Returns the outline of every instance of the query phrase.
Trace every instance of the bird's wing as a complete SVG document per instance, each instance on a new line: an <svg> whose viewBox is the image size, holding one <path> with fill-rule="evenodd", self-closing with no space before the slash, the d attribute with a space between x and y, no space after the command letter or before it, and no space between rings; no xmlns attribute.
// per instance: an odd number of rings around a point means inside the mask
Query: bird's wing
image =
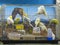
<svg viewBox="0 0 60 45"><path fill-rule="evenodd" d="M43 30L47 31L47 27L43 24L45 23L40 22L40 26L42 29Z"/></svg>

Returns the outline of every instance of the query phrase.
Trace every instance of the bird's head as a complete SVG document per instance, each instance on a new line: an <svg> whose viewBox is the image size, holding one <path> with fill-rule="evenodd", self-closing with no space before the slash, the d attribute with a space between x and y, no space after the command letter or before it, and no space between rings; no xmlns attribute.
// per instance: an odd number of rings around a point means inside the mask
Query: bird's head
<svg viewBox="0 0 60 45"><path fill-rule="evenodd" d="M15 21L20 21L20 18L16 18Z"/></svg>
<svg viewBox="0 0 60 45"><path fill-rule="evenodd" d="M12 19L12 16L9 16L10 19Z"/></svg>

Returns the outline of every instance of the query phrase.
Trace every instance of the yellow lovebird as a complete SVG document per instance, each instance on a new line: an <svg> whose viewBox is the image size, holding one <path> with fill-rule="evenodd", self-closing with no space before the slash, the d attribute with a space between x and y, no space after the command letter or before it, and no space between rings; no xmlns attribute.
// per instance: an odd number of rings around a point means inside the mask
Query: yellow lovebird
<svg viewBox="0 0 60 45"><path fill-rule="evenodd" d="M50 23L59 24L59 21L56 19L52 19L51 18Z"/></svg>
<svg viewBox="0 0 60 45"><path fill-rule="evenodd" d="M12 16L9 16L7 19L7 24L14 24L14 19L13 21Z"/></svg>
<svg viewBox="0 0 60 45"><path fill-rule="evenodd" d="M12 19L12 16L9 16L10 19Z"/></svg>
<svg viewBox="0 0 60 45"><path fill-rule="evenodd" d="M15 21L20 21L20 18L16 18Z"/></svg>
<svg viewBox="0 0 60 45"><path fill-rule="evenodd" d="M18 24L18 23L20 20L20 18L16 18L14 22L14 24Z"/></svg>

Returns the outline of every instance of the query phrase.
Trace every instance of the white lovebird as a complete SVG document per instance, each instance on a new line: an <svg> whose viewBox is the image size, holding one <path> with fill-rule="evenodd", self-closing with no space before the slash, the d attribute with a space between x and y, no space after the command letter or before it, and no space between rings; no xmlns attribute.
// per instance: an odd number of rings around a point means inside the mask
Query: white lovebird
<svg viewBox="0 0 60 45"><path fill-rule="evenodd" d="M38 8L37 14L45 14L43 15L47 16L47 13L45 7L42 5L39 7Z"/></svg>
<svg viewBox="0 0 60 45"><path fill-rule="evenodd" d="M36 18L35 23L36 28L37 26L40 22L40 18Z"/></svg>
<svg viewBox="0 0 60 45"><path fill-rule="evenodd" d="M12 16L9 16L7 19L7 24L14 24L14 22L12 18Z"/></svg>
<svg viewBox="0 0 60 45"><path fill-rule="evenodd" d="M43 24L45 23L40 22L40 18L37 18L35 21L35 25L37 28L38 24L41 29L42 30L43 30L47 31L47 27Z"/></svg>

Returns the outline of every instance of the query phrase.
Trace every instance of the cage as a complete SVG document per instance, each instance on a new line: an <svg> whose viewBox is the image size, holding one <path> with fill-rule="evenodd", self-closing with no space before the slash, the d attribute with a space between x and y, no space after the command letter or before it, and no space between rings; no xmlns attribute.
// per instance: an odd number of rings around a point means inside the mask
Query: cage
<svg viewBox="0 0 60 45"><path fill-rule="evenodd" d="M50 24L50 22L49 22L51 19L56 19L56 8L54 7L55 5L45 5L43 6L43 5L13 5L13 4L10 4L10 5L9 4L6 4L1 6L2 7L1 15L2 17L1 17L2 22L1 23L3 24L1 26L2 26L2 31L0 31L0 32L4 33L2 35L4 41L6 37L6 40L10 40L12 38L11 36L12 36L12 34L14 34L15 33L15 35L14 36L19 35L20 34L21 35L16 37L17 40L17 37L19 37L18 39L20 39L20 40L25 40L26 39L27 40L27 37L28 37L28 40L30 40L30 39L33 40L34 37L34 40L38 40L38 39L35 39L39 37L39 40L43 40L43 36L45 40L47 40L47 31L48 31L48 28L51 28L53 33L54 33L54 35L56 35L56 25L52 25L52 24ZM40 22L38 24L36 28L38 27L41 28L39 30L37 29L35 30L38 34L33 34L33 29L37 25L35 24L36 19L38 20L37 18L39 18L40 19ZM19 20L15 20L16 18L19 18ZM40 6L42 6L43 9L42 10ZM18 30L23 30L21 34L21 31ZM11 35L9 36L10 33ZM40 10L38 10L39 8ZM25 34L23 34L24 32ZM22 39L19 38L22 38ZM43 11L41 12L41 11ZM46 16L46 15L48 15ZM40 11L40 12L39 11ZM12 17L11 17L12 16ZM0 27L1 28L1 27ZM47 28L47 29L46 29ZM47 30L47 31L46 30ZM41 32L41 33L40 33ZM9 38L10 38L10 39ZM46 38L46 39L45 38ZM13 40L14 40L14 39Z"/></svg>

